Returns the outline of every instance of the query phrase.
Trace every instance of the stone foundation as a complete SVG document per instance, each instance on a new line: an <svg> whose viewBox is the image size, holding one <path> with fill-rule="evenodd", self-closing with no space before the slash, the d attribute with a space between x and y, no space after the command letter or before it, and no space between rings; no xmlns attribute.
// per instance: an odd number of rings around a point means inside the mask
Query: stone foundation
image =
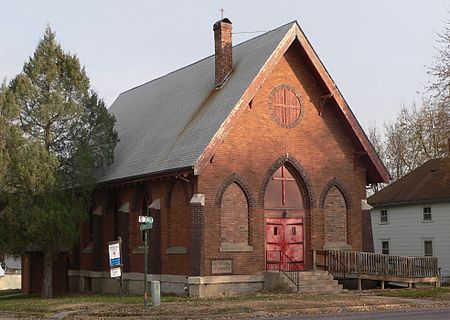
<svg viewBox="0 0 450 320"><path fill-rule="evenodd" d="M187 295L197 297L224 296L250 293L262 290L264 286L264 278L263 274L253 275L202 276L163 275L149 274L146 281L160 281L162 294L173 294L182 296ZM120 284L118 278L110 278L110 272L104 272L81 270L69 270L68 274L69 278L69 287L71 292L89 292L115 294L119 292ZM123 273L123 281L124 293L133 294L140 294L144 292L143 273Z"/></svg>

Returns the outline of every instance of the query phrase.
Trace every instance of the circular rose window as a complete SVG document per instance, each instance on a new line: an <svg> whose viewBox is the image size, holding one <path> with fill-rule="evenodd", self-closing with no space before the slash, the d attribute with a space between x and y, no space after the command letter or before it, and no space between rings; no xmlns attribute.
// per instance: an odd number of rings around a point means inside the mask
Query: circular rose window
<svg viewBox="0 0 450 320"><path fill-rule="evenodd" d="M300 122L303 112L303 102L302 96L293 88L288 85L283 85L276 86L272 91L270 97L269 107L272 118L279 126L286 128L291 128L296 126Z"/></svg>

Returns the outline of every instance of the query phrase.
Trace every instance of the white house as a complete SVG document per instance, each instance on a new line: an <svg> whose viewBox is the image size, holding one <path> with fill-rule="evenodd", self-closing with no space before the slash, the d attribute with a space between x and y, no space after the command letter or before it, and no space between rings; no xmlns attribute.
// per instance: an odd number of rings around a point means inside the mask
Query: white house
<svg viewBox="0 0 450 320"><path fill-rule="evenodd" d="M371 213L371 219L375 254L379 253L406 256L438 256L438 262L444 282L450 281L450 157L430 160L424 164L367 199L372 208Z"/></svg>

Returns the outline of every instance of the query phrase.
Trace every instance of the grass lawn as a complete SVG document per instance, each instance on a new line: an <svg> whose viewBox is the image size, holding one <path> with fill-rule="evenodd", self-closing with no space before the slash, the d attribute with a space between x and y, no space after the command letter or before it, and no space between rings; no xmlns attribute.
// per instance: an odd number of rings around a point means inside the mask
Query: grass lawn
<svg viewBox="0 0 450 320"><path fill-rule="evenodd" d="M122 297L110 295L97 295L93 294L75 295L58 295L51 299L44 299L37 295L22 295L16 291L17 292L0 293L0 311L7 311L23 313L47 313L64 309L65 311L75 309L82 309L94 305L114 305L123 304L127 305L134 304L138 305L143 303L143 296L129 295ZM182 298L173 296L164 296L160 299L164 302L168 302L179 301L186 298Z"/></svg>
<svg viewBox="0 0 450 320"><path fill-rule="evenodd" d="M218 315L230 313L234 314L243 313L248 313L267 307L272 311L280 307L287 308L293 307L297 304L301 305L320 306L326 304L331 300L339 304L345 304L344 300L349 298L345 295L321 295L305 294L301 295L277 293L258 293L247 295L226 297L196 298L180 297L168 295L161 297L163 308L143 308L143 296L131 295L124 296L88 294L81 295L58 295L51 299L44 299L36 295L22 295L17 292L9 292L9 295L0 295L0 314L33 315L43 317L48 317L62 311L74 311L78 314L83 314L91 317L102 316L115 316L122 317L142 315L143 313L161 317L176 314L180 316L193 314ZM151 304L151 296L148 303Z"/></svg>
<svg viewBox="0 0 450 320"><path fill-rule="evenodd" d="M53 316L61 312L71 312L69 319L96 319L106 317L121 317L137 319L145 318L150 319L199 318L205 319L209 318L226 317L244 318L259 315L283 316L307 313L334 312L339 312L347 310L360 310L382 309L391 306L395 308L407 308L415 305L414 299L400 301L404 298L430 299L440 304L447 304L450 299L450 288L441 288L437 289L423 288L419 289L376 290L371 292L365 291L361 293L356 291L340 294L290 294L262 292L253 294L232 297L194 298L170 296L162 296L162 305L158 307L143 308L143 296L131 295L120 297L114 295L80 294L59 295L52 299L43 299L37 295L26 296L16 292L0 294L0 315L15 316L31 315L42 318Z"/></svg>
<svg viewBox="0 0 450 320"><path fill-rule="evenodd" d="M393 289L381 291L377 291L376 294L380 296L386 296L403 298L422 299L433 299L446 300L450 300L450 287L442 287L440 288L429 288L407 289Z"/></svg>

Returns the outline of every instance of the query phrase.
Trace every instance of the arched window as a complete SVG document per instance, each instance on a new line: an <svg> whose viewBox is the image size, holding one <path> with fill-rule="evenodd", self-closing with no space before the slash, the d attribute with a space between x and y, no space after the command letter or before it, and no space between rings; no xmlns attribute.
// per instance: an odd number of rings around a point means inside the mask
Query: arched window
<svg viewBox="0 0 450 320"><path fill-rule="evenodd" d="M190 214L187 202L186 190L183 186L184 182L178 180L173 186L171 193L170 207L169 212L169 246L174 247L172 246L188 247L190 242L191 229L190 227L191 223Z"/></svg>
<svg viewBox="0 0 450 320"><path fill-rule="evenodd" d="M273 175L270 179L265 192L264 207L266 209L280 210L287 209L293 209L300 210L304 209L302 194L296 180L286 167L283 164Z"/></svg>
<svg viewBox="0 0 450 320"><path fill-rule="evenodd" d="M325 198L324 205L324 217L325 223L324 227L325 241L325 245L330 244L343 243L347 243L347 208L346 204L345 199L341 191L334 185L328 192Z"/></svg>
<svg viewBox="0 0 450 320"><path fill-rule="evenodd" d="M222 245L233 244L249 244L249 230L248 226L249 208L247 199L241 187L236 183L231 183L226 189L222 197L221 206L221 241Z"/></svg>

